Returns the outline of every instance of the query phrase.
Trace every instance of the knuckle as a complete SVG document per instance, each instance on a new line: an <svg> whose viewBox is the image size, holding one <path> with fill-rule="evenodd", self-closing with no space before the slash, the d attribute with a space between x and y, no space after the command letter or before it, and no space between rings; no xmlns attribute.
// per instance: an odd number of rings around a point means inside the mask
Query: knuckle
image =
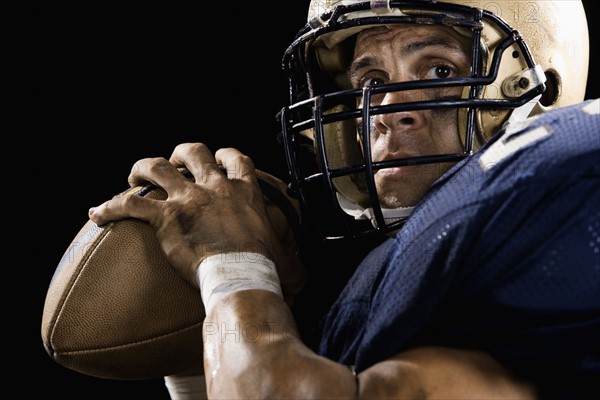
<svg viewBox="0 0 600 400"><path fill-rule="evenodd" d="M203 143L197 142L195 143L184 143L177 146L174 152L181 155L186 154L201 154L210 153L208 146Z"/></svg>
<svg viewBox="0 0 600 400"><path fill-rule="evenodd" d="M125 211L130 211L138 207L139 207L140 203L143 199L140 196L136 195L130 195L128 196L122 197L120 200L120 208L121 208Z"/></svg>

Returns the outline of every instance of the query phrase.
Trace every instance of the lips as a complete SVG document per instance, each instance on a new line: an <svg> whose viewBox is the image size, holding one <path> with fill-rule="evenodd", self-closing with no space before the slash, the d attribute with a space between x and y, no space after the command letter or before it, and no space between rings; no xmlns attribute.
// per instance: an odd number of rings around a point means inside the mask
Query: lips
<svg viewBox="0 0 600 400"><path fill-rule="evenodd" d="M373 161L378 162L384 162L400 160L407 160L411 158L414 158L420 156L417 154L412 154L404 152L400 152L392 154L388 154L381 158L375 159L374 157ZM401 168L410 167L414 165L408 165L407 166L395 167L392 168Z"/></svg>
<svg viewBox="0 0 600 400"><path fill-rule="evenodd" d="M409 165L411 166L394 167L388 168L384 168L376 171L375 175L380 178L395 177L401 177L406 175L412 173L418 169L419 165Z"/></svg>

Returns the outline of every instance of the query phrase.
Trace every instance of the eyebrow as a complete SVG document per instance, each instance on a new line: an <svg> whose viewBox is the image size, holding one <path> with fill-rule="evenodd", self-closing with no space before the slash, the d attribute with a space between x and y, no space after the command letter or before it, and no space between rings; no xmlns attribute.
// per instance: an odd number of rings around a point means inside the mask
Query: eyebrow
<svg viewBox="0 0 600 400"><path fill-rule="evenodd" d="M400 52L404 55L408 55L429 47L435 47L437 46L442 47L454 53L461 52L462 54L463 50L455 42L442 37L433 37L408 43ZM347 73L349 77L354 76L359 70L373 65L376 63L376 59L371 56L364 56L366 57L361 57L353 61L347 69Z"/></svg>
<svg viewBox="0 0 600 400"><path fill-rule="evenodd" d="M455 52L462 52L461 46L460 48L455 41L451 41L446 38L440 37L427 38L427 39L410 43L406 47L405 52L409 54L423 49L423 48L430 47L439 46Z"/></svg>

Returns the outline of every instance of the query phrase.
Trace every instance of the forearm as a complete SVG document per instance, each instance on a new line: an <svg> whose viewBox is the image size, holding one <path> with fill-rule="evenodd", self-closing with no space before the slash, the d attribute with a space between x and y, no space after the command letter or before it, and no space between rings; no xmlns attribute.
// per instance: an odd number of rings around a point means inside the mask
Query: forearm
<svg viewBox="0 0 600 400"><path fill-rule="evenodd" d="M356 394L356 383L354 375L348 368L317 355L304 345L300 339L295 327L295 323L289 309L281 298L275 294L264 290L244 290L227 295L212 307L204 322L204 365L209 396L215 398L353 398Z"/></svg>

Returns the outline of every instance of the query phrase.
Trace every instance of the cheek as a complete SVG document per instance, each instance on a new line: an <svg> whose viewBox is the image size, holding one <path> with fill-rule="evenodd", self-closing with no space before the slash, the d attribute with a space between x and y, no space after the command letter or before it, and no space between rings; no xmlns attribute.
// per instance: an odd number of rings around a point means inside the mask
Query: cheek
<svg viewBox="0 0 600 400"><path fill-rule="evenodd" d="M381 151L381 148L384 147L380 139L384 139L383 135L375 129L375 117L371 117L371 120L369 125L370 133L370 141L372 152L373 153ZM355 121L356 126L356 130L359 140L361 150L364 149L364 144L365 136L362 129L362 124L360 120Z"/></svg>
<svg viewBox="0 0 600 400"><path fill-rule="evenodd" d="M386 139L389 138L385 135L381 135L378 131L374 131L371 135L371 152L373 160L379 160L384 153L384 151L388 149L390 145Z"/></svg>
<svg viewBox="0 0 600 400"><path fill-rule="evenodd" d="M436 143L436 147L445 152L459 152L463 150L463 147L458 130L458 126L457 111L453 109L451 110L434 110L432 113L432 140Z"/></svg>

